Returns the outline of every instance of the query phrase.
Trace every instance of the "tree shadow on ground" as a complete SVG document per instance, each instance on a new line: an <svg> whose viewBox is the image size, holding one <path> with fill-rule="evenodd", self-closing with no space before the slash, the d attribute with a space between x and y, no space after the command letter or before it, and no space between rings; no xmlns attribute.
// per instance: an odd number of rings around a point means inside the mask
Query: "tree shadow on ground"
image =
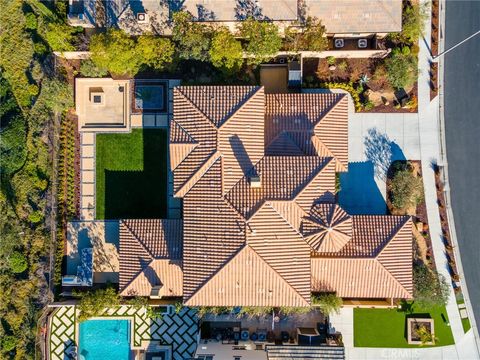
<svg viewBox="0 0 480 360"><path fill-rule="evenodd" d="M403 152L400 147L385 134L380 132L375 128L369 128L364 139L365 153L366 158L374 165L374 177L385 182L388 170L392 162L396 160L406 160Z"/></svg>

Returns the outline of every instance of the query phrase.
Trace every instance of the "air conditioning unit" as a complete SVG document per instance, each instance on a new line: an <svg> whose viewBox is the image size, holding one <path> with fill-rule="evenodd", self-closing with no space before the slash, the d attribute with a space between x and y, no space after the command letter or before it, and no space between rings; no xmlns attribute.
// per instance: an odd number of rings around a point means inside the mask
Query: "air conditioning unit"
<svg viewBox="0 0 480 360"><path fill-rule="evenodd" d="M140 23L146 23L148 20L148 15L145 13L138 13L136 17L137 17L137 21Z"/></svg>
<svg viewBox="0 0 480 360"><path fill-rule="evenodd" d="M359 39L358 42L358 48L363 49L367 48L368 46L368 40L366 39Z"/></svg>
<svg viewBox="0 0 480 360"><path fill-rule="evenodd" d="M344 39L338 38L337 37L334 41L334 47L337 48L343 48L345 44L344 41Z"/></svg>

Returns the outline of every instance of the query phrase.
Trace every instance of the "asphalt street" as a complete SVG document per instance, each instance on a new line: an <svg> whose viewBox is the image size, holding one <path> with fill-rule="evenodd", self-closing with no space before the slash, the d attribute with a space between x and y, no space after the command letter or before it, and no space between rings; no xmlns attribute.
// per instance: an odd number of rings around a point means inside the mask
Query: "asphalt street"
<svg viewBox="0 0 480 360"><path fill-rule="evenodd" d="M476 323L480 325L480 35L478 35L445 55L445 118L446 146L452 205L454 215L455 225L466 281L475 315ZM446 37L445 48L447 49L480 29L480 1L465 1L447 0L446 13Z"/></svg>

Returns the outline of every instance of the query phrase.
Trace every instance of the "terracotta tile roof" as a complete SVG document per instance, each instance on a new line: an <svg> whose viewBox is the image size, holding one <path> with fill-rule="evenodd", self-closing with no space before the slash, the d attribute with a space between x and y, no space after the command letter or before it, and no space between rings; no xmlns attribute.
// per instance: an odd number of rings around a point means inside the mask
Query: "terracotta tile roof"
<svg viewBox="0 0 480 360"><path fill-rule="evenodd" d="M245 224L242 218L229 204L222 195L221 159L218 159L207 172L186 195L183 199L184 233L184 256L183 260L184 272L184 294L187 299L205 283L245 245Z"/></svg>
<svg viewBox="0 0 480 360"><path fill-rule="evenodd" d="M308 306L308 302L292 287L285 280L281 275L277 272L249 246L244 246L224 267L214 274L203 287L185 302L187 306L198 306L207 304L211 306L236 306L240 304L246 306Z"/></svg>
<svg viewBox="0 0 480 360"><path fill-rule="evenodd" d="M227 199L240 214L247 219L250 218L265 200L292 200L313 181L316 177L332 160L331 158L323 158L312 156L265 156L262 160L257 163L249 172L246 176L241 179L230 191L226 196ZM257 188L253 188L250 184L250 176L259 175L261 180L261 187ZM332 189L325 189L326 192Z"/></svg>
<svg viewBox="0 0 480 360"><path fill-rule="evenodd" d="M312 259L312 291L335 291L340 297L361 298L412 298L413 289L412 270L413 253L412 242L412 222L410 217L404 216L353 216L353 237L339 252L316 254ZM363 231L373 224L379 225L377 234L367 246L355 249L355 244L365 244ZM353 251L347 252L343 250L350 246Z"/></svg>
<svg viewBox="0 0 480 360"><path fill-rule="evenodd" d="M265 130L265 143L267 154L271 155L278 154L275 150L277 138L280 134L286 132L299 148L303 150L306 155L313 155L335 157L338 161L338 171L345 171L348 164L348 100L346 94L303 94L266 94ZM314 135L318 141L312 140Z"/></svg>
<svg viewBox="0 0 480 360"><path fill-rule="evenodd" d="M165 220L153 219L142 219L140 220L124 220L120 221L120 248L119 252L120 264L120 290L122 295L132 282L135 282L137 277L142 275L150 267L152 262L158 260L175 261L179 262L182 258L182 243L183 221L178 219ZM160 283L165 280L158 276ZM153 272L149 277L153 276Z"/></svg>
<svg viewBox="0 0 480 360"><path fill-rule="evenodd" d="M321 203L313 206L308 217L304 221L302 225L302 232L307 242L315 252L339 252L351 239L353 230L351 217L339 206L331 203Z"/></svg>
<svg viewBox="0 0 480 360"><path fill-rule="evenodd" d="M346 171L348 160L348 119L347 98L340 94L298 94L264 95L263 88L247 87L178 87L174 93L174 115L170 135L170 155L174 170L175 195L183 198L183 294L186 305L225 306L251 305L260 306L306 306L310 301L311 291L336 291L340 294L373 297L411 297L411 268L412 256L411 222L408 217L382 216L349 216L335 203L335 171ZM151 259L150 250L137 246L136 263ZM142 285L149 275L142 275Z"/></svg>
<svg viewBox="0 0 480 360"><path fill-rule="evenodd" d="M271 204L267 202L258 210L248 222L247 227L247 244L252 247L259 256L263 259L307 301L310 301L310 286L311 282L310 277L310 249L296 228L291 225Z"/></svg>
<svg viewBox="0 0 480 360"><path fill-rule="evenodd" d="M174 119L170 132L170 139L179 144L186 136L179 130L179 126L194 141L199 144L191 151L192 145L178 146L170 146L171 158L171 164L180 164L174 168L174 190L176 196L183 197L220 155L224 160L222 191L226 192L241 178L245 175L246 171L264 155L263 139L264 107L265 102L263 88L248 86L188 86L174 88Z"/></svg>

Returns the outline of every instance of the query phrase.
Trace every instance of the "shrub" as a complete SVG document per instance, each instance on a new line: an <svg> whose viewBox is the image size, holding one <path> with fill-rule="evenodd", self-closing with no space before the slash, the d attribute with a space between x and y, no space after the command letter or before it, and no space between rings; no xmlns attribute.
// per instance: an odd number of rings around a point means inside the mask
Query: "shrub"
<svg viewBox="0 0 480 360"><path fill-rule="evenodd" d="M14 350L17 345L17 339L15 336L11 335L4 335L1 341L1 347L3 351L8 352Z"/></svg>
<svg viewBox="0 0 480 360"><path fill-rule="evenodd" d="M292 315L300 315L309 313L312 309L311 307L281 307L280 309L280 313L287 316Z"/></svg>
<svg viewBox="0 0 480 360"><path fill-rule="evenodd" d="M392 55L385 60L385 66L387 73L387 77L390 83L393 88L398 89L410 86L414 84L417 78L418 69L417 68L417 59L413 56L406 56L399 52L393 52Z"/></svg>
<svg viewBox="0 0 480 360"><path fill-rule="evenodd" d="M25 16L25 28L31 30L36 30L37 28L37 19L34 13L27 13Z"/></svg>
<svg viewBox="0 0 480 360"><path fill-rule="evenodd" d="M12 118L6 127L2 129L0 137L0 170L2 174L12 174L21 168L25 162L27 154L26 143L26 120L22 115L18 114Z"/></svg>
<svg viewBox="0 0 480 360"><path fill-rule="evenodd" d="M34 225L38 224L42 222L44 218L43 213L40 211L34 211L28 215L28 220Z"/></svg>
<svg viewBox="0 0 480 360"><path fill-rule="evenodd" d="M326 83L321 83L318 85L322 88L333 89L341 89L347 91L351 95L354 102L355 108L357 112L361 111L363 107L358 93L353 86L353 84L349 83L344 83L324 82Z"/></svg>
<svg viewBox="0 0 480 360"><path fill-rule="evenodd" d="M342 60L338 65L338 68L342 71L346 71L348 67L348 64L346 60Z"/></svg>
<svg viewBox="0 0 480 360"><path fill-rule="evenodd" d="M100 68L90 59L85 59L87 60L82 60L80 68L80 72L83 76L88 77L104 77L104 76L108 75L108 71L106 69Z"/></svg>
<svg viewBox="0 0 480 360"><path fill-rule="evenodd" d="M375 106L373 102L369 100L368 101L367 100L363 106L364 110L367 111L372 110Z"/></svg>
<svg viewBox="0 0 480 360"><path fill-rule="evenodd" d="M274 57L281 47L282 43L282 40L278 32L278 27L273 23L262 21L258 21L252 18L248 18L248 19L239 23L239 30L240 34L247 42L244 50L249 54L248 63L255 65L257 65L267 61Z"/></svg>
<svg viewBox="0 0 480 360"><path fill-rule="evenodd" d="M308 17L305 22L301 31L299 31L295 28L287 28L285 31L285 49L292 51L316 51L320 52L326 50L328 47L328 41L325 35L325 28L317 18L312 17Z"/></svg>
<svg viewBox="0 0 480 360"><path fill-rule="evenodd" d="M239 313L238 312L238 316L242 316L245 315L248 317L259 317L272 314L274 308L270 307L250 306L245 306L247 307L242 307Z"/></svg>
<svg viewBox="0 0 480 360"><path fill-rule="evenodd" d="M209 53L212 64L216 67L221 69L225 72L233 71L239 69L243 63L243 52L241 44L226 27L222 27L216 31L213 37L211 46Z"/></svg>
<svg viewBox="0 0 480 360"><path fill-rule="evenodd" d="M335 65L336 61L335 57L333 56L328 56L326 59L326 60L329 66L330 65Z"/></svg>
<svg viewBox="0 0 480 360"><path fill-rule="evenodd" d="M415 301L421 306L429 307L430 306L444 306L448 301L450 289L449 285L443 275L439 274L435 271L431 270L424 264L415 264L413 269L414 297Z"/></svg>
<svg viewBox="0 0 480 360"><path fill-rule="evenodd" d="M173 14L172 19L173 24L172 35L172 39L176 42L177 46L176 48L178 55L181 59L189 59L203 61L207 61L209 58L209 51L212 34L212 31L210 27L200 23L192 21L192 15L187 12L180 11Z"/></svg>
<svg viewBox="0 0 480 360"><path fill-rule="evenodd" d="M423 186L422 179L414 175L411 168L408 166L397 171L393 177L391 185L391 199L393 207L400 210L415 206L423 200Z"/></svg>
<svg viewBox="0 0 480 360"><path fill-rule="evenodd" d="M402 27L401 36L402 40L407 42L411 44L416 44L421 36L423 35L423 26L428 16L426 7L422 5L416 4L407 5L403 11L402 20Z"/></svg>
<svg viewBox="0 0 480 360"><path fill-rule="evenodd" d="M340 309L343 304L342 298L339 297L334 294L330 293L323 293L325 294L312 295L312 304L318 306L323 313L328 316L334 312L338 314Z"/></svg>
<svg viewBox="0 0 480 360"><path fill-rule="evenodd" d="M22 273L27 269L28 265L27 259L23 253L17 251L13 251L8 258L9 267L12 272L18 274Z"/></svg>
<svg viewBox="0 0 480 360"><path fill-rule="evenodd" d="M423 345L430 343L434 343L436 339L430 330L429 331L425 325L421 325L415 330L416 334L419 338L422 346Z"/></svg>
<svg viewBox="0 0 480 360"><path fill-rule="evenodd" d="M89 318L98 316L102 315L103 311L108 307L116 306L120 304L120 300L119 296L114 288L109 287L105 289L100 289L92 291L82 292L74 292L74 295L79 296L80 300L77 307L80 312L79 321L83 321Z"/></svg>

